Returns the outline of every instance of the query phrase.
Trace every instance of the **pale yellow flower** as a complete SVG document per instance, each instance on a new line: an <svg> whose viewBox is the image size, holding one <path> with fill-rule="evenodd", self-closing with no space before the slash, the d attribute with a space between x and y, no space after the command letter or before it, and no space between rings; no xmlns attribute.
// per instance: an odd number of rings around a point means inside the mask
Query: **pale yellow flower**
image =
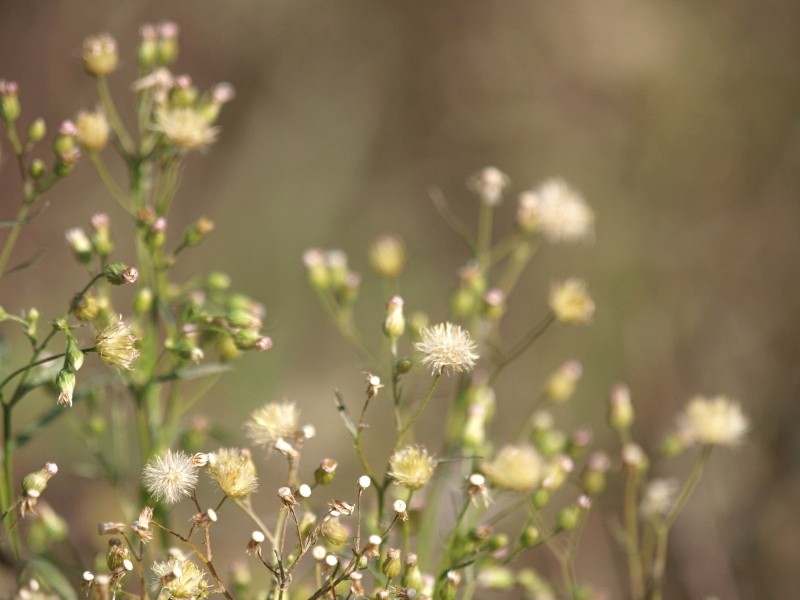
<svg viewBox="0 0 800 600"><path fill-rule="evenodd" d="M156 122L153 128L157 131L162 133L169 143L187 150L192 150L206 147L215 141L220 128L210 126L206 118L193 108L183 107L157 110L156 115Z"/></svg>
<svg viewBox="0 0 800 600"><path fill-rule="evenodd" d="M530 445L507 445L500 450L491 462L486 462L481 465L481 470L495 487L521 492L531 491L539 485L544 473L544 462L538 451Z"/></svg>
<svg viewBox="0 0 800 600"><path fill-rule="evenodd" d="M436 464L435 460L429 456L425 448L418 446L407 446L396 451L389 460L389 473L398 485L414 490L424 487L432 477Z"/></svg>
<svg viewBox="0 0 800 600"><path fill-rule="evenodd" d="M561 179L550 179L542 183L535 191L527 191L520 195L517 216L517 223L524 232L541 232L543 236L551 242L591 241L594 236L594 214L581 195Z"/></svg>
<svg viewBox="0 0 800 600"><path fill-rule="evenodd" d="M472 340L468 332L457 325L448 322L424 328L420 332L420 341L415 344L415 348L423 354L422 363L431 368L433 374L440 374L447 369L457 372L468 372L472 370L479 356L475 353L476 345Z"/></svg>
<svg viewBox="0 0 800 600"><path fill-rule="evenodd" d="M269 446L273 445L279 440L292 440L298 429L299 412L293 402L289 401L278 403L269 403L254 411L244 425L245 435L258 445Z"/></svg>
<svg viewBox="0 0 800 600"><path fill-rule="evenodd" d="M740 444L749 426L748 420L743 413L739 404L721 395L713 398L707 398L699 396L693 398L678 419L678 427L681 438L688 443L735 446Z"/></svg>
<svg viewBox="0 0 800 600"><path fill-rule="evenodd" d="M595 303L588 294L586 283L582 280L575 278L570 278L562 282L553 284L551 288L549 299L549 305L555 316L559 321L569 324L578 324L590 322L595 310Z"/></svg>

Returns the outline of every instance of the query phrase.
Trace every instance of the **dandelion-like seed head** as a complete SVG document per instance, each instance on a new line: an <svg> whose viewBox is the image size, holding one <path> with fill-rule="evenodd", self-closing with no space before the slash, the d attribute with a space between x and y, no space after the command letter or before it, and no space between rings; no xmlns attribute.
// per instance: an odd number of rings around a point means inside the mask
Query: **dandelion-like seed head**
<svg viewBox="0 0 800 600"><path fill-rule="evenodd" d="M640 505L640 513L644 518L661 517L666 516L672 509L677 498L678 492L680 488L678 481L673 478L659 478L649 482L645 488Z"/></svg>
<svg viewBox="0 0 800 600"><path fill-rule="evenodd" d="M424 487L432 477L436 464L435 460L429 456L426 449L420 446L407 446L396 451L389 459L389 473L398 485L414 490Z"/></svg>
<svg viewBox="0 0 800 600"><path fill-rule="evenodd" d="M437 375L448 369L454 372L468 372L472 370L479 357L475 352L477 346L472 340L468 332L457 325L447 322L424 328L420 332L420 341L415 344L415 348L423 354L422 362L431 368L432 374Z"/></svg>
<svg viewBox="0 0 800 600"><path fill-rule="evenodd" d="M163 134L169 143L186 150L193 150L206 147L215 141L220 128L211 126L204 115L190 107L162 108L156 112L156 122L153 129Z"/></svg>
<svg viewBox="0 0 800 600"><path fill-rule="evenodd" d="M153 563L152 570L157 579L158 584L169 593L169 598L183 600L193 600L207 597L210 593L211 587L206 580L206 574L193 562L176 557L172 557L166 561Z"/></svg>
<svg viewBox="0 0 800 600"><path fill-rule="evenodd" d="M743 413L739 404L721 395L713 398L707 398L699 396L693 398L678 419L679 435L688 443L694 443L727 446L735 446L740 444L749 426L748 420Z"/></svg>
<svg viewBox="0 0 800 600"><path fill-rule="evenodd" d="M292 439L298 428L299 413L294 402L286 401L278 403L269 403L254 411L244 425L245 435L258 445L271 446L280 440Z"/></svg>
<svg viewBox="0 0 800 600"><path fill-rule="evenodd" d="M139 352L135 347L138 340L133 334L128 324L120 319L98 332L95 339L95 348L101 360L107 364L128 370L132 369L133 363L139 358Z"/></svg>
<svg viewBox="0 0 800 600"><path fill-rule="evenodd" d="M548 179L535 190L525 192L520 195L517 216L518 225L524 232L540 232L549 241L555 243L561 242L592 241L594 237L594 214L581 195L562 179Z"/></svg>
<svg viewBox="0 0 800 600"><path fill-rule="evenodd" d="M207 470L209 475L228 497L235 498L247 496L256 491L258 484L256 470L250 452L246 450L231 448L224 448L219 450L214 454L215 460L208 462Z"/></svg>
<svg viewBox="0 0 800 600"><path fill-rule="evenodd" d="M189 496L196 487L198 480L197 467L193 457L181 451L174 452L169 450L151 460L145 465L142 473L143 483L153 497L168 504L175 504L184 497Z"/></svg>
<svg viewBox="0 0 800 600"><path fill-rule="evenodd" d="M492 461L481 464L481 470L493 485L499 488L522 492L528 492L537 487L541 481L544 473L544 465L542 457L536 449L529 445L507 445L498 452Z"/></svg>
<svg viewBox="0 0 800 600"><path fill-rule="evenodd" d="M565 281L553 284L550 291L549 300L549 305L555 316L559 321L569 324L580 324L590 322L595 310L595 303L589 295L586 284L583 280L576 278L570 278Z"/></svg>

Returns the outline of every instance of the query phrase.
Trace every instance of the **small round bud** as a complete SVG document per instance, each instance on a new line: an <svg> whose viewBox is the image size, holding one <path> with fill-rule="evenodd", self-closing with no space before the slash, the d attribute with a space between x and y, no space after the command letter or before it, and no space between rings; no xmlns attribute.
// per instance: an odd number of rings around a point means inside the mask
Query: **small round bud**
<svg viewBox="0 0 800 600"><path fill-rule="evenodd" d="M80 262L84 264L88 263L92 259L93 253L93 247L91 241L82 228L77 227L67 230L65 236L67 241L73 252L76 259Z"/></svg>
<svg viewBox="0 0 800 600"><path fill-rule="evenodd" d="M369 476L365 475L362 475L358 480L358 487L363 490L368 488L371 484L371 480Z"/></svg>
<svg viewBox="0 0 800 600"><path fill-rule="evenodd" d="M595 311L595 303L588 294L586 282L577 278L570 278L565 281L553 284L550 291L549 300L549 306L556 319L566 324L584 324L590 321Z"/></svg>
<svg viewBox="0 0 800 600"><path fill-rule="evenodd" d="M252 532L251 537L251 541L252 541L259 544L264 542L266 538L263 532L257 530Z"/></svg>
<svg viewBox="0 0 800 600"><path fill-rule="evenodd" d="M327 550L322 545L318 545L312 548L312 556L316 561L321 561L325 558L327 554Z"/></svg>
<svg viewBox="0 0 800 600"><path fill-rule="evenodd" d="M178 55L179 50L178 39L179 29L178 25L173 22L163 22L158 24L158 39L156 43L156 59L158 64L166 66L174 62Z"/></svg>
<svg viewBox="0 0 800 600"><path fill-rule="evenodd" d="M118 64L118 54L116 40L108 34L100 34L102 35L93 36L86 38L83 43L82 56L84 69L91 75L99 78L104 77L114 72Z"/></svg>
<svg viewBox="0 0 800 600"><path fill-rule="evenodd" d="M405 357L404 358L400 358L397 362L395 366L396 372L399 374L405 374L409 372L413 366L413 362L409 358Z"/></svg>
<svg viewBox="0 0 800 600"><path fill-rule="evenodd" d="M61 406L72 406L73 394L76 381L75 373L67 369L63 369L58 372L56 379L56 386L58 393L58 404Z"/></svg>
<svg viewBox="0 0 800 600"><path fill-rule="evenodd" d="M388 300L386 307L386 314L383 327L384 334L391 340L396 340L402 336L405 330L405 319L403 313L403 306L404 302L401 296L394 296Z"/></svg>
<svg viewBox="0 0 800 600"><path fill-rule="evenodd" d="M349 535L348 531L342 523L340 522L338 517L332 517L323 523L321 530L322 535L328 542L331 546L338 547L343 545L347 542Z"/></svg>
<svg viewBox="0 0 800 600"><path fill-rule="evenodd" d="M574 393L577 383L582 375L583 369L581 363L576 360L569 360L561 365L548 379L545 385L545 393L548 399L552 402L558 404L566 402Z"/></svg>
<svg viewBox="0 0 800 600"><path fill-rule="evenodd" d="M133 309L136 314L141 316L149 312L152 307L154 295L151 288L147 287L140 287L134 298Z"/></svg>
<svg viewBox="0 0 800 600"><path fill-rule="evenodd" d="M34 158L31 162L28 171L31 177L35 179L39 179L45 174L46 170L46 166L43 160L39 158Z"/></svg>
<svg viewBox="0 0 800 600"><path fill-rule="evenodd" d="M315 482L319 485L328 485L334 480L336 471L338 464L335 460L328 458L321 460L320 466L316 469L314 474L315 478Z"/></svg>
<svg viewBox="0 0 800 600"><path fill-rule="evenodd" d="M29 125L28 130L28 137L30 142L35 143L41 141L45 137L47 129L45 121L43 118L37 118Z"/></svg>
<svg viewBox="0 0 800 600"><path fill-rule="evenodd" d="M401 552L399 548L390 548L387 552L386 556L382 564L381 569L382 572L386 577L391 578L397 577L400 573L402 567Z"/></svg>
<svg viewBox="0 0 800 600"><path fill-rule="evenodd" d="M297 494L302 498L306 499L311 496L311 489L309 485L305 484L301 484L298 488Z"/></svg>
<svg viewBox="0 0 800 600"><path fill-rule="evenodd" d="M608 421L611 426L619 431L624 431L629 429L634 421L635 415L633 407L629 388L623 384L619 384L614 387L609 395L608 414Z"/></svg>
<svg viewBox="0 0 800 600"><path fill-rule="evenodd" d="M13 123L19 117L21 110L18 95L19 88L16 82L4 80L0 79L0 117L8 123Z"/></svg>

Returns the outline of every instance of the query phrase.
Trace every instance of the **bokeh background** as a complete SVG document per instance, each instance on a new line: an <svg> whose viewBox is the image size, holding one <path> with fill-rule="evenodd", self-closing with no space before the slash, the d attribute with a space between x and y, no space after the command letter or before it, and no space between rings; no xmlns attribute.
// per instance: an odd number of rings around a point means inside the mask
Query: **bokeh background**
<svg viewBox="0 0 800 600"><path fill-rule="evenodd" d="M639 416L634 432L645 448L655 449L690 395L725 393L740 399L752 419L752 432L742 449L714 453L709 472L671 538L669 598L783 599L800 597L800 280L800 168L800 4L791 0L682 2L618 0L594 2L293 2L197 1L99 2L4 0L0 4L0 76L20 83L24 122L43 115L51 126L96 102L92 83L80 68L79 49L84 35L106 31L117 37L124 62L111 84L122 107L129 96L139 24L171 19L182 27L178 73L190 73L200 88L229 80L239 95L223 112L221 140L189 162L173 218L175 232L203 213L216 222L216 232L178 267L185 276L211 267L229 272L237 288L266 303L274 350L245 358L197 410L234 431L256 405L285 396L295 399L318 429L317 456L334 455L346 466L350 452L330 402L334 387L353 397L361 393L363 366L327 322L307 287L300 257L308 246L341 247L364 277L359 316L378 341L384 293L368 272L365 249L379 233L395 232L404 238L411 260L403 290L408 305L442 319L456 270L466 259L464 247L436 215L425 190L436 184L462 219L473 224L477 201L464 188L465 177L491 163L509 174L515 187L497 217L499 233L511 228L516 194L555 174L565 177L581 190L597 213L597 240L592 246L545 246L509 307L508 337L542 314L549 281L571 275L586 277L599 308L591 328L553 330L511 370L498 387L497 439L509 434L546 374L568 357L581 359L586 372L577 397L561 417L566 424L592 422L598 444L614 444L603 425L607 389L619 380L630 384ZM50 195L48 211L25 230L16 255L20 260L41 248L45 252L31 270L4 278L0 302L10 312L36 304L46 316L58 314L84 274L67 258L63 232L101 209L120 222L123 218L86 163ZM20 473L58 455L63 472L52 483L51 503L70 513L70 525L85 548L102 547L93 533L104 500L114 495L79 476L83 450L70 439L68 424L59 423L19 454ZM590 524L577 575L621 598L611 518L596 518ZM17 177L8 160L0 173L0 218L10 218L16 209ZM685 473L688 463L680 460L660 473ZM435 414L421 435L437 436ZM133 259L122 238L119 258Z"/></svg>

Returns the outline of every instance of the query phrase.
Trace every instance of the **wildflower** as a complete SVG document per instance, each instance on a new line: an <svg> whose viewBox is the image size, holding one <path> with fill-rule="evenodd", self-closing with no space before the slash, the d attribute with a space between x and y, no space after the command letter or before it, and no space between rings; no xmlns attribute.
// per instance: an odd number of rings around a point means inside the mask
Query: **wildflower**
<svg viewBox="0 0 800 600"><path fill-rule="evenodd" d="M172 557L166 561L153 563L152 571L157 577L162 589L169 593L169 597L176 600L206 598L210 592L210 587L205 578L205 573L193 562L174 557Z"/></svg>
<svg viewBox="0 0 800 600"><path fill-rule="evenodd" d="M76 381L75 372L66 369L62 369L58 373L56 380L56 387L59 393L57 401L58 405L63 406L72 407L73 395Z"/></svg>
<svg viewBox="0 0 800 600"><path fill-rule="evenodd" d="M150 529L150 524L152 519L153 513L152 507L145 507L141 512L137 520L130 526L142 543L149 543L152 539L153 535Z"/></svg>
<svg viewBox="0 0 800 600"><path fill-rule="evenodd" d="M640 505L640 513L644 518L665 517L672 509L676 500L679 488L678 480L672 478L660 478L650 481L646 487Z"/></svg>
<svg viewBox="0 0 800 600"><path fill-rule="evenodd" d="M92 259L93 247L90 239L83 229L78 227L67 230L65 237L75 256L80 263L87 263Z"/></svg>
<svg viewBox="0 0 800 600"><path fill-rule="evenodd" d="M209 145L215 141L220 128L210 126L205 117L192 108L180 107L181 108L160 109L155 113L156 121L154 129L164 135L167 142L185 150L192 150L202 148Z"/></svg>
<svg viewBox="0 0 800 600"><path fill-rule="evenodd" d="M470 337L469 333L457 325L446 322L422 329L420 333L420 341L415 344L415 348L423 353L422 363L431 368L433 374L438 375L448 368L454 372L468 372L472 370L479 356L475 353L476 345Z"/></svg>
<svg viewBox="0 0 800 600"><path fill-rule="evenodd" d="M499 451L491 462L486 462L481 465L481 470L494 486L514 491L525 492L533 490L542 480L544 468L542 457L531 445L507 445Z"/></svg>
<svg viewBox="0 0 800 600"><path fill-rule="evenodd" d="M327 485L333 482L337 470L338 464L335 460L329 458L325 458L320 462L320 466L315 470L314 474L315 482L319 485Z"/></svg>
<svg viewBox="0 0 800 600"><path fill-rule="evenodd" d="M387 279L393 279L399 276L404 269L406 261L405 249L401 239L393 235L386 234L379 237L375 240L369 250L369 260L371 265L378 275Z"/></svg>
<svg viewBox="0 0 800 600"><path fill-rule="evenodd" d="M108 141L110 130L109 124L105 116L101 111L93 112L82 111L78 115L75 122L77 130L76 135L76 140L83 148L89 152L99 152L105 147Z"/></svg>
<svg viewBox="0 0 800 600"><path fill-rule="evenodd" d="M469 190L479 195L482 202L486 205L492 207L497 206L501 203L503 191L510 185L510 178L494 166L488 166L469 177L467 181L467 186Z"/></svg>
<svg viewBox="0 0 800 600"><path fill-rule="evenodd" d="M189 496L194 490L198 481L197 467L192 456L188 455L181 451L174 452L168 449L165 453L151 460L145 465L142 476L144 485L155 498L170 504L176 504L182 497Z"/></svg>
<svg viewBox="0 0 800 600"><path fill-rule="evenodd" d="M609 396L608 409L608 421L611 426L619 431L624 431L630 428L635 418L635 414L631 400L630 389L624 384L617 384L612 389Z"/></svg>
<svg viewBox="0 0 800 600"><path fill-rule="evenodd" d="M562 282L554 284L551 288L549 299L549 305L555 316L559 321L569 324L578 324L587 323L594 314L595 306L594 302L588 294L586 288L586 283L582 280L575 278L570 278Z"/></svg>
<svg viewBox="0 0 800 600"><path fill-rule="evenodd" d="M387 300L385 318L383 328L384 333L393 343L404 334L406 324L403 312L404 299L400 296L396 295Z"/></svg>
<svg viewBox="0 0 800 600"><path fill-rule="evenodd" d="M244 425L245 434L256 444L266 446L274 445L277 441L293 437L298 428L299 413L293 401L285 401L280 403L269 403L254 411Z"/></svg>
<svg viewBox="0 0 800 600"><path fill-rule="evenodd" d="M130 327L120 319L98 332L95 339L95 349L102 361L112 366L116 366L128 370L132 369L133 363L139 358L139 352L135 346L137 339L132 333Z"/></svg>
<svg viewBox="0 0 800 600"><path fill-rule="evenodd" d="M321 528L321 534L330 545L337 547L344 545L347 541L349 537L349 531L340 521L338 517L332 517L324 522Z"/></svg>
<svg viewBox="0 0 800 600"><path fill-rule="evenodd" d="M116 41L110 34L101 34L100 35L88 37L83 41L82 50L82 57L84 69L91 75L99 78L104 77L114 72L118 64L118 53Z"/></svg>
<svg viewBox="0 0 800 600"><path fill-rule="evenodd" d="M559 367L548 379L545 385L545 392L549 400L555 403L562 403L567 401L574 393L577 382L581 378L583 370L580 362L576 360L568 360Z"/></svg>
<svg viewBox="0 0 800 600"><path fill-rule="evenodd" d="M580 194L561 179L549 179L540 185L536 190L525 192L520 196L517 217L518 226L525 232L540 232L551 242L592 241L594 234L594 213Z"/></svg>
<svg viewBox="0 0 800 600"><path fill-rule="evenodd" d="M220 488L228 497L235 498L246 496L256 491L258 484L255 467L249 451L237 449L224 448L217 451L214 455L215 459L209 462L207 468L210 477L217 483Z"/></svg>
<svg viewBox="0 0 800 600"><path fill-rule="evenodd" d="M389 459L390 473L396 484L412 490L420 489L428 483L434 471L436 464L433 458L429 456L425 448L418 446L407 446L396 451Z"/></svg>
<svg viewBox="0 0 800 600"><path fill-rule="evenodd" d="M750 424L742 412L739 404L722 395L713 398L706 398L699 396L692 399L678 421L679 434L687 442L713 445L734 446L739 445Z"/></svg>

